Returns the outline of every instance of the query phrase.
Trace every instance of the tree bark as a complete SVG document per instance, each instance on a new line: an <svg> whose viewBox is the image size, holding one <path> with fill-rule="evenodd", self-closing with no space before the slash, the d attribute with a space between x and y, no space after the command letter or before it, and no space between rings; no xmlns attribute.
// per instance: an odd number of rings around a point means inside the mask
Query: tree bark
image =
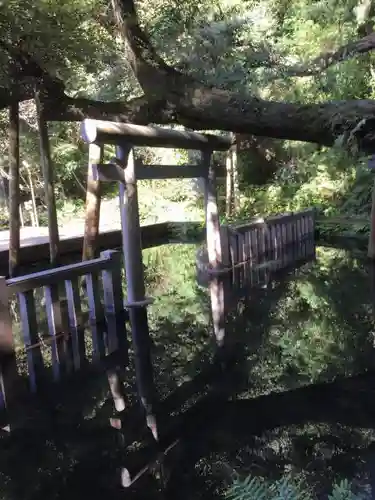
<svg viewBox="0 0 375 500"><path fill-rule="evenodd" d="M13 100L23 100L31 97L30 90L38 81L38 86L43 89L41 96L46 119L50 121L80 121L85 118L103 119L141 124L180 124L195 130L211 129L309 142L332 146L338 138L348 139L359 150L366 153L375 153L375 100L358 100L309 104L300 104L266 101L256 97L207 86L169 66L156 52L147 35L140 27L133 0L111 0L119 29L128 45L132 68L146 95L128 102L102 102L81 98L74 99L65 94L63 83L43 70L33 58L23 52L22 44L17 49L7 48L12 54L16 50L23 55L17 58L24 71L18 71L20 81L16 92L10 93L0 88L0 109ZM325 56L323 68L346 57L370 50L375 46L375 34L370 34L363 39L339 50Z"/></svg>

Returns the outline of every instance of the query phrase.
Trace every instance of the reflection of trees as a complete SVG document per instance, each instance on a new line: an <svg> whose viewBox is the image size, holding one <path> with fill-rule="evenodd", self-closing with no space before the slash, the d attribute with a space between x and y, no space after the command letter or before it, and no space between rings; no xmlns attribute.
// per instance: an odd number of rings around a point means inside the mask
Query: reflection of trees
<svg viewBox="0 0 375 500"><path fill-rule="evenodd" d="M267 475L275 479L291 468L302 473L309 482L330 486L338 468L350 478L365 453L371 456L375 413L371 398L375 383L373 376L358 377L350 382L316 386L254 399L227 400L234 397L247 398L341 373L362 371L373 359L368 337L372 321L372 306L366 268L349 254L331 254L322 257L318 265L298 272L297 279L280 277L266 290L250 289L227 317L227 330L236 355L232 361L230 375L212 362L211 329L205 316L197 317L197 310L208 311L208 294L190 281L182 294L177 289L192 278L188 275L166 297L168 304L161 301L152 319L152 332L156 381L164 399L158 410L162 445L167 444L177 435L182 435L182 441L173 457L168 491L173 498L198 498L229 480L232 469L246 473ZM152 439L146 439L142 447L137 434L127 428L125 446L133 444L134 454L121 444L116 431L108 427L108 418L113 412L103 389L99 398L96 385L90 394L78 389L74 417L86 398L94 409L86 420L69 420L71 414L62 406L58 411L58 425L54 428L42 428L36 432L19 431L1 439L0 470L1 491L6 499L39 498L44 495L54 498L98 496L124 497L125 491L119 487L118 467L128 466L134 470L145 463L152 451ZM304 330L312 317L316 323L316 331L322 330L321 337L330 339L317 347ZM149 475L140 481L138 490L153 499L159 484ZM330 368L316 373L317 365L309 362L313 352ZM303 350L292 351L290 346L305 341ZM301 352L306 373L300 377ZM132 384L134 375L130 369L126 378ZM172 290L168 282L165 289ZM137 413L133 419L139 423ZM181 408L187 398L189 403Z"/></svg>
<svg viewBox="0 0 375 500"><path fill-rule="evenodd" d="M375 419L372 397L375 382L373 375L363 375L346 382L311 386L291 392L229 402L223 401L205 415L204 420L215 423L213 432L205 439L204 433L197 435L191 430L190 443L185 443L186 452L182 458L182 469L177 465L170 484L172 498L178 487L189 497L189 492L202 492L202 498L229 479L232 470L277 478L291 470L297 471L311 484L318 483L323 490L328 491L338 472L349 478L362 469L367 458L372 463ZM246 314L237 317L234 325L235 333L245 342L241 345L244 361L241 368L249 383L241 396L248 398L266 391L283 389L311 381L330 379L338 375L351 375L372 367L373 347L370 336L373 324L372 301L368 267L350 252L322 253L320 262L311 269L302 270L298 278L285 283L278 292L248 301ZM251 356L250 344L258 337L257 356ZM312 320L317 339L309 338L310 331L306 331ZM302 377L298 370L301 365L306 369ZM308 358L315 352L316 364ZM292 349L299 342L301 349ZM370 476L368 480L372 483L371 472L366 471ZM227 465L218 468L219 462ZM276 326L280 335L274 334Z"/></svg>

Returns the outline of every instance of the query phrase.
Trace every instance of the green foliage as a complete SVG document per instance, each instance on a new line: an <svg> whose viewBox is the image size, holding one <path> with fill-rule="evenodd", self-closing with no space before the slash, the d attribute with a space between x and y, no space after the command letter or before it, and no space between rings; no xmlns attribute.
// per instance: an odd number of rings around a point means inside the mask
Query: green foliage
<svg viewBox="0 0 375 500"><path fill-rule="evenodd" d="M311 492L307 490L298 482L294 479L287 476L277 481L273 482L267 481L261 478L249 476L244 479L239 479L235 480L227 492L225 497L231 500L312 500L315 498ZM351 485L347 480L344 480L333 486L332 494L327 497L331 500L363 500L366 498L361 494L357 494L353 493Z"/></svg>
<svg viewBox="0 0 375 500"><path fill-rule="evenodd" d="M347 158L339 151L324 148L319 151L314 150L309 146L306 153L300 148L292 148L292 160L280 167L269 182L262 186L243 185L242 192L241 208L237 218L244 221L250 216L263 216L282 212L295 211L310 207L316 208L318 216L344 216L350 218L356 217L368 220L367 224L353 223L350 228L351 233L369 231L369 216L371 209L371 195L373 183L373 173L368 169L365 161ZM348 230L348 226L342 227L338 225L334 231L341 231ZM330 225L322 230L331 231L334 227Z"/></svg>
<svg viewBox="0 0 375 500"><path fill-rule="evenodd" d="M373 57L369 55L344 62L314 76L296 78L289 76L289 68L307 63L320 54L358 37L358 27L363 22L356 1L347 2L302 0L284 1L256 0L249 2L221 0L186 1L177 5L174 0L137 1L137 7L142 24L147 28L157 49L170 63L210 84L241 92L249 91L265 98L304 103L343 99L372 97L374 85ZM71 95L84 95L103 100L126 99L139 95L140 89L130 70L123 45L115 30L111 10L105 0L49 1L23 2L12 0L3 3L0 24L5 37L12 45L23 35L28 49L46 69L64 80ZM251 175L243 177L242 216L247 217L249 213L267 213L312 205L317 206L323 213L368 214L370 174L337 151L323 149L317 152L312 147L285 143L273 149L274 161L267 185L257 190L253 188ZM58 198L82 198L86 175L87 149L80 143L77 124L53 124L50 129L51 143L56 173ZM27 125L22 144L22 158L30 162L35 183L41 185L38 146L33 112L26 108L21 112ZM157 192L172 201L190 202L188 188L179 188L180 183L157 183ZM4 113L0 120L0 147L6 165L7 136L5 127L7 120ZM7 54L0 50L0 80L8 85ZM239 165L251 174L251 169L245 164L253 161L251 155ZM155 191L156 183L148 183L149 199ZM142 151L141 156L150 157L150 151Z"/></svg>

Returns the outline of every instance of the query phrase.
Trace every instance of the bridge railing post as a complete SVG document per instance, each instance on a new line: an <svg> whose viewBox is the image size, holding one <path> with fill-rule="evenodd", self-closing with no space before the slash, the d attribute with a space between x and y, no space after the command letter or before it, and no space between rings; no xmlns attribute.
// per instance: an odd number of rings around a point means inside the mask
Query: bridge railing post
<svg viewBox="0 0 375 500"><path fill-rule="evenodd" d="M12 405L15 399L17 390L18 374L15 351L11 317L10 310L9 296L5 277L0 277L0 415L5 414L6 419L5 423L0 417L0 427L4 427L4 423L10 429L11 423L11 419Z"/></svg>

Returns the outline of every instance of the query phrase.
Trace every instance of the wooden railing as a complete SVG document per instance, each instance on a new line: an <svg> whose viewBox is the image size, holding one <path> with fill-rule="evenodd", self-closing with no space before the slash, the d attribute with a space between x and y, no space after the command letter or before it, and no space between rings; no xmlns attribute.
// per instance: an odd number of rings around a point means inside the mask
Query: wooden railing
<svg viewBox="0 0 375 500"><path fill-rule="evenodd" d="M263 219L253 220L249 223L236 226L221 226L221 242L222 246L221 265L218 270L211 270L208 261L208 257L205 248L199 249L197 255L198 278L200 283L208 282L212 277L237 270L233 276L238 282L239 286L246 286L248 279L250 284L257 274L256 270L280 270L300 261L314 257L315 253L315 213L312 208L301 212L284 214Z"/></svg>
<svg viewBox="0 0 375 500"><path fill-rule="evenodd" d="M123 409L124 403L120 373L127 363L126 304L123 299L122 282L122 253L117 251L104 251L99 258L11 279L0 278L1 366L0 406L4 409L10 409L13 401L22 392L35 393L43 391L53 382L61 382L68 380L87 366L98 364L106 371L117 411ZM21 337L17 340L9 308L11 300L17 298L19 310ZM25 353L25 367L23 371L19 360L21 352ZM84 285L87 304L83 304L80 291ZM28 388L20 382L28 379Z"/></svg>
<svg viewBox="0 0 375 500"><path fill-rule="evenodd" d="M304 211L293 213L283 214L271 217L261 221L257 221L232 228L228 227L227 250L232 266L242 262L249 262L259 263L264 260L277 261L278 269L290 263L280 260L285 253L281 250L288 246L301 247L307 241L314 242L315 224L314 209L309 209ZM298 258L298 251L294 255L290 252L289 257L294 259Z"/></svg>

